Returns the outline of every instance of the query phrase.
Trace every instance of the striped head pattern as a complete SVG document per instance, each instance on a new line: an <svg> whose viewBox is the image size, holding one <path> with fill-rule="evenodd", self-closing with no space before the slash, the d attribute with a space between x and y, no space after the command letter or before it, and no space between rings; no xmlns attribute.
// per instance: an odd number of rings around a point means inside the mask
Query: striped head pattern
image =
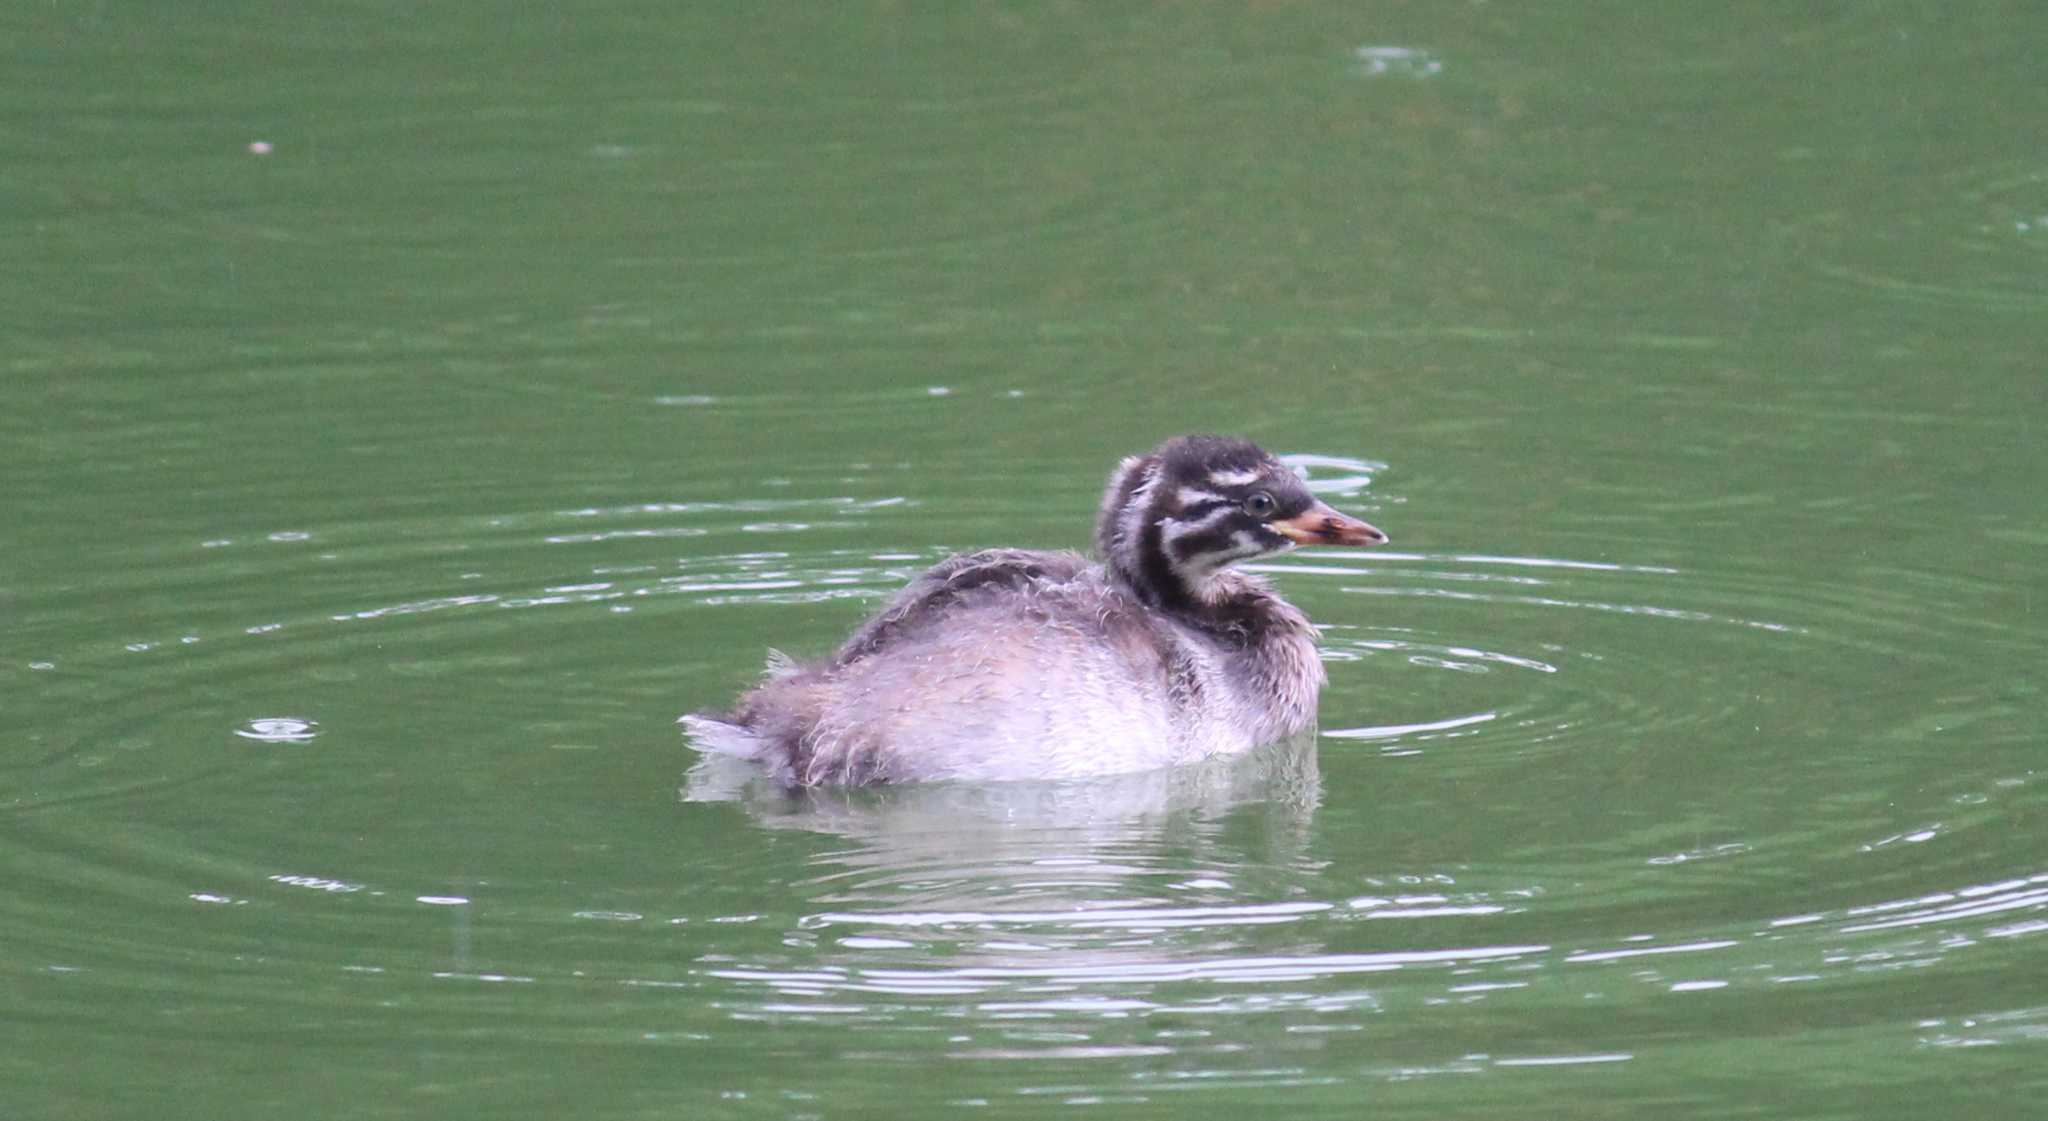
<svg viewBox="0 0 2048 1121"><path fill-rule="evenodd" d="M1364 522L1340 513L1315 498L1295 472L1249 441L1234 438L1198 435L1172 438L1148 455L1126 458L1110 478L1098 516L1095 545L1112 572L1149 602L1168 607L1204 600L1213 574L1231 563L1281 552L1300 544L1369 545L1386 542L1386 535Z"/></svg>

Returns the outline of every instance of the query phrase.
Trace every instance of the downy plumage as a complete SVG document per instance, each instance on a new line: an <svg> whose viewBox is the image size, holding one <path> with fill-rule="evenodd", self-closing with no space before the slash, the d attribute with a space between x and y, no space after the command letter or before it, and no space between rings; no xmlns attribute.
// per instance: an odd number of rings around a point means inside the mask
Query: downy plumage
<svg viewBox="0 0 2048 1121"><path fill-rule="evenodd" d="M1075 553L995 549L950 557L911 581L826 660L804 665L772 654L766 678L725 715L692 714L681 719L695 748L756 760L786 786L949 780L1051 779L1135 771L1241 752L1312 726L1323 672L1308 619L1260 579L1227 566L1304 544L1371 545L1387 541L1382 532L1315 499L1297 475L1249 441L1211 436L1182 436L1122 462L1109 479L1095 526L1096 564Z"/></svg>

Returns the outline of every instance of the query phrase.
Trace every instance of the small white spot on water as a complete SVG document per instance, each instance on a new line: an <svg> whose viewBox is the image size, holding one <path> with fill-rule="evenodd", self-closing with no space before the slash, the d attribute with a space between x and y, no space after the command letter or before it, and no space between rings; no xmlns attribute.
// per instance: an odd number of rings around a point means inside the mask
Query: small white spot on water
<svg viewBox="0 0 2048 1121"><path fill-rule="evenodd" d="M1913 844L1923 843L1938 836L1944 828L1943 824L1937 823L1924 828L1901 834L1896 834L1859 846L1859 851L1872 852L1898 843Z"/></svg>
<svg viewBox="0 0 2048 1121"><path fill-rule="evenodd" d="M1647 858L1646 862L1652 865L1677 865L1705 859L1743 854L1749 851L1749 845L1741 842L1730 842L1662 856Z"/></svg>
<svg viewBox="0 0 2048 1121"><path fill-rule="evenodd" d="M466 897L452 896L418 896L416 901L424 904L442 906L455 906L466 905L470 902Z"/></svg>
<svg viewBox="0 0 2048 1121"><path fill-rule="evenodd" d="M1353 52L1356 73L1365 77L1391 76L1415 78L1431 78L1443 71L1443 62L1428 51L1416 48L1385 45L1367 45L1356 48Z"/></svg>
<svg viewBox="0 0 2048 1121"><path fill-rule="evenodd" d="M316 737L318 722L309 719L289 716L258 718L251 720L234 730L234 734L243 738L270 743L307 743Z"/></svg>
<svg viewBox="0 0 2048 1121"><path fill-rule="evenodd" d="M274 874L267 877L270 881L289 886L302 887L332 893L353 893L363 890L363 885L341 881L325 877L296 874Z"/></svg>
<svg viewBox="0 0 2048 1121"><path fill-rule="evenodd" d="M275 542L297 542L309 540L312 534L302 531L278 531L267 535L267 540Z"/></svg>

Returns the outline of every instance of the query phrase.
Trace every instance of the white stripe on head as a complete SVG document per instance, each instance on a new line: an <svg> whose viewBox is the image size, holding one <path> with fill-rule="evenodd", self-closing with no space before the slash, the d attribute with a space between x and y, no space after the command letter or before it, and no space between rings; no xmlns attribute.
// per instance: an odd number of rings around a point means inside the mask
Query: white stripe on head
<svg viewBox="0 0 2048 1121"><path fill-rule="evenodd" d="M1268 547L1257 540L1249 530L1238 530L1233 535L1233 547L1217 555L1219 564L1252 557L1268 551Z"/></svg>
<svg viewBox="0 0 2048 1121"><path fill-rule="evenodd" d="M1235 512L1235 508L1231 506L1222 506L1208 512L1194 521L1185 521L1169 518L1160 519L1162 546L1170 545L1182 537L1209 529Z"/></svg>
<svg viewBox="0 0 2048 1121"><path fill-rule="evenodd" d="M1178 490L1178 499L1183 507L1189 507L1210 501L1229 501L1225 496L1212 492L1193 487L1183 486Z"/></svg>
<svg viewBox="0 0 2048 1121"><path fill-rule="evenodd" d="M1127 460L1123 473L1136 469L1142 464L1144 473L1119 516L1118 533L1126 549L1134 548L1141 537L1148 505L1161 476L1161 466L1157 461Z"/></svg>
<svg viewBox="0 0 2048 1121"><path fill-rule="evenodd" d="M1221 487L1234 487L1250 485L1263 477L1264 472L1259 470L1224 470L1212 471L1209 475L1209 481L1214 485Z"/></svg>
<svg viewBox="0 0 2048 1121"><path fill-rule="evenodd" d="M1232 535L1233 543L1230 547L1216 552L1198 554L1176 565L1183 570L1196 575L1206 575L1237 561L1273 552L1284 551L1288 546L1275 549L1261 543L1249 530L1239 530Z"/></svg>
<svg viewBox="0 0 2048 1121"><path fill-rule="evenodd" d="M1235 553L1233 559L1237 559L1288 551L1294 547L1294 542L1283 538L1279 546L1269 544L1250 531L1240 530L1234 536L1239 551Z"/></svg>

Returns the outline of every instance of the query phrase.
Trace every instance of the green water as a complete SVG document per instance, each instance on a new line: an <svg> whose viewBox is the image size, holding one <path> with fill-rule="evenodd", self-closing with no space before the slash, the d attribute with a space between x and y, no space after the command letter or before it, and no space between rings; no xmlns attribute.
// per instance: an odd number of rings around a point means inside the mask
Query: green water
<svg viewBox="0 0 2048 1121"><path fill-rule="evenodd" d="M2043 755L2048 457L2048 97L2038 4L1680 5L400 5L29 3L0 14L0 372L0 1112L17 1118L1202 1116L2000 1118L2031 1116L2048 1086L2048 774ZM1240 432L1300 461L1329 498L1394 535L1386 551L1283 557L1272 578L1328 630L1321 735L1231 771L1058 788L927 788L790 801L690 767L673 718L729 699L773 647L819 653L916 568L960 547L1083 545L1100 481L1119 456L1200 428Z"/></svg>

